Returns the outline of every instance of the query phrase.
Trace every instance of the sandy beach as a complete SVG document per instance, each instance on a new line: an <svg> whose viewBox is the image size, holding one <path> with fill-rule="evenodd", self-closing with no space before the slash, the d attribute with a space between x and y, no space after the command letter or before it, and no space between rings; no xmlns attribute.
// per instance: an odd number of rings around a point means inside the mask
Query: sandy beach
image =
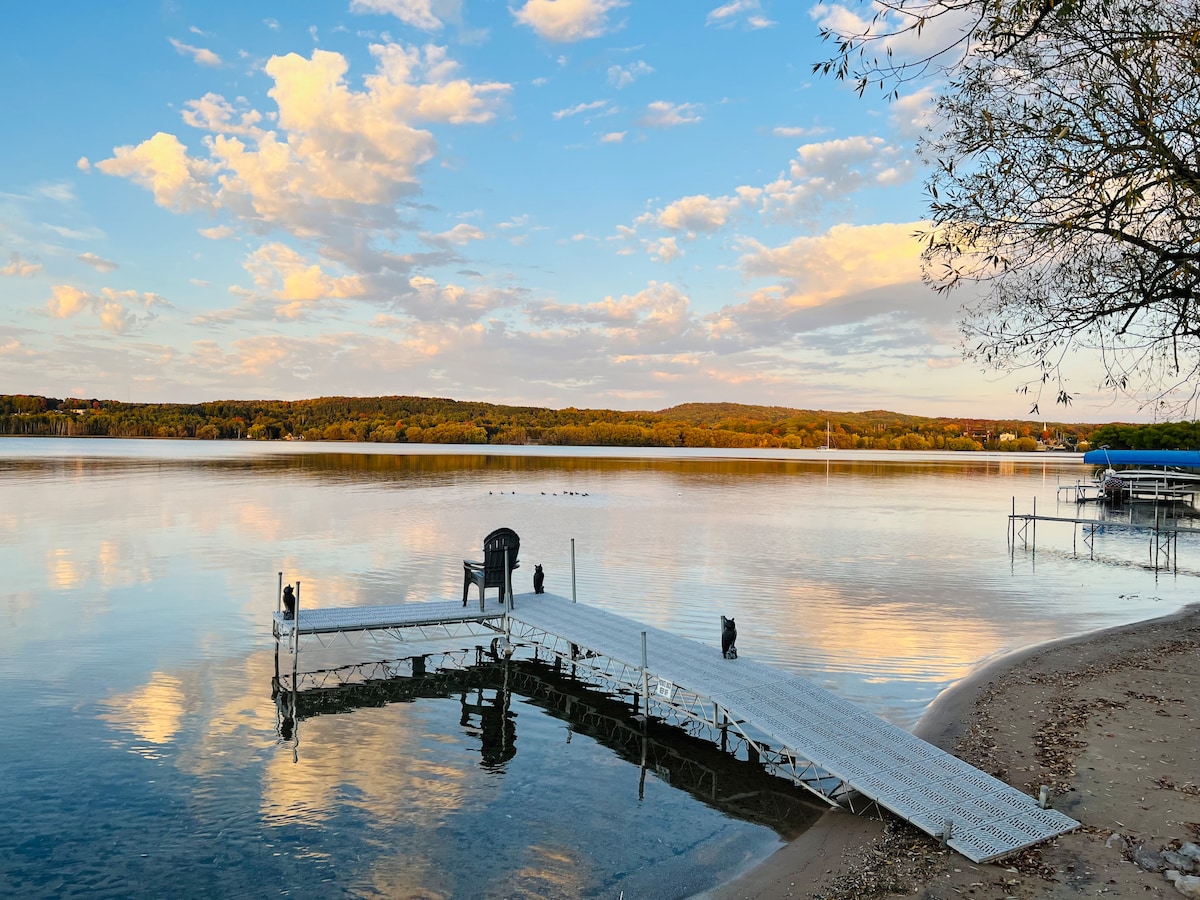
<svg viewBox="0 0 1200 900"><path fill-rule="evenodd" d="M863 897L980 898L1200 896L1200 878L1180 880L1163 871L1180 862L1172 853L1200 842L1200 604L1175 615L1024 650L988 665L943 693L915 729L918 735L1034 797L1042 785L1051 786L1053 806L1083 823L1081 829L991 864L978 865L940 846L937 840L898 820L871 820L832 810L817 825L736 880L704 895L711 900L773 900L778 897L841 900Z"/></svg>

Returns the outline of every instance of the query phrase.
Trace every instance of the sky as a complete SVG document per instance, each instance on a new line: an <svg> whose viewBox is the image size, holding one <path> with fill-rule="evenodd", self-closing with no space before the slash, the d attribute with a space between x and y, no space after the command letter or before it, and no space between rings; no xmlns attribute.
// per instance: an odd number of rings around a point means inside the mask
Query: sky
<svg viewBox="0 0 1200 900"><path fill-rule="evenodd" d="M917 415L1025 418L1034 398L1016 392L1025 378L988 373L962 358L957 322L965 295L940 296L921 283L917 239L927 209L916 146L936 85L914 84L893 101L810 72L830 51L819 38L820 25L852 22L867 6L775 0L330 0L326 2L133 2L116 4L10 4L0 36L0 104L7 128L0 149L0 392L144 402L408 395L537 406L655 410L686 402L730 402L845 411L887 409ZM1042 398L1042 415L1062 421L1145 421L1134 405L1090 390L1098 379L1084 367L1069 410Z"/></svg>

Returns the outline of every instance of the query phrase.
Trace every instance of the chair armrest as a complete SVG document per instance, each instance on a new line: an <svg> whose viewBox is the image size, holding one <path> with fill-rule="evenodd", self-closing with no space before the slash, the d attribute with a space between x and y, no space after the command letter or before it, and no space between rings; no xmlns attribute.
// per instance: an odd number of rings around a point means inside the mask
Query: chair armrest
<svg viewBox="0 0 1200 900"><path fill-rule="evenodd" d="M464 568L483 568L486 564L483 562L472 560L463 560Z"/></svg>

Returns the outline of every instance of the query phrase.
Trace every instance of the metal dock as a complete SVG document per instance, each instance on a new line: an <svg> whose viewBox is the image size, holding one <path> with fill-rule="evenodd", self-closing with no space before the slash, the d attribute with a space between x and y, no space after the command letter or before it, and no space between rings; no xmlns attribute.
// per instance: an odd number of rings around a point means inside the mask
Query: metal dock
<svg viewBox="0 0 1200 900"><path fill-rule="evenodd" d="M357 632L386 632L402 639L413 636L493 633L510 648L526 647L610 685L641 700L643 711L674 720L699 723L726 735L730 731L744 739L749 755L833 805L858 813L874 807L887 810L937 838L975 863L992 860L1078 828L1080 823L1054 810L1041 808L1034 799L811 682L747 658L725 659L717 648L566 598L550 594L521 594L506 608L470 609L452 601L355 608L299 609L295 620L276 612L272 625L277 644L284 638L292 640L292 691L296 684L300 637L314 636L324 644L334 636Z"/></svg>

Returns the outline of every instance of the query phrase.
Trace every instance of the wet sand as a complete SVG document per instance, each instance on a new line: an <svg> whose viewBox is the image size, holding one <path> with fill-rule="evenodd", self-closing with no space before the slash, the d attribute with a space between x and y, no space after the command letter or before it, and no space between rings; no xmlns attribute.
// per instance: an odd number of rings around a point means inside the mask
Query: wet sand
<svg viewBox="0 0 1200 900"><path fill-rule="evenodd" d="M990 664L943 692L919 723L914 733L1036 798L1041 785L1051 786L1053 806L1083 823L1081 829L991 864L978 865L940 846L937 840L896 819L870 820L837 811L828 812L817 825L732 882L703 895L708 900L774 900L781 897L844 900L861 897L984 898L1184 896L1164 874L1146 871L1132 860L1137 849L1158 851L1200 840L1200 604L1178 614L1027 649Z"/></svg>

